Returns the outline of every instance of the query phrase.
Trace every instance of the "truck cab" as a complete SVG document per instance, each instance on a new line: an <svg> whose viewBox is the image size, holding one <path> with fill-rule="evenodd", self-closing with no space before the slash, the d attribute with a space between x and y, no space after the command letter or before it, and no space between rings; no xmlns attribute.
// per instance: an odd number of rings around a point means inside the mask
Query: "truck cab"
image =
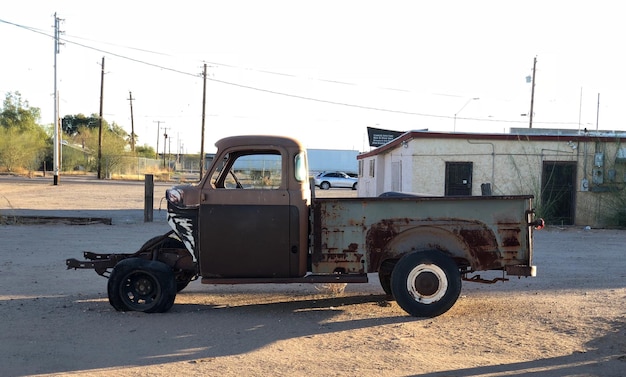
<svg viewBox="0 0 626 377"><path fill-rule="evenodd" d="M266 136L236 136L223 139L216 144L218 152L210 168L197 186L178 186L167 191L169 221L182 236L189 250L196 257L202 277L206 279L236 278L240 279L257 278L282 278L303 277L307 272L309 210L311 198L306 150L298 141L289 138ZM194 222L194 227L185 225Z"/></svg>

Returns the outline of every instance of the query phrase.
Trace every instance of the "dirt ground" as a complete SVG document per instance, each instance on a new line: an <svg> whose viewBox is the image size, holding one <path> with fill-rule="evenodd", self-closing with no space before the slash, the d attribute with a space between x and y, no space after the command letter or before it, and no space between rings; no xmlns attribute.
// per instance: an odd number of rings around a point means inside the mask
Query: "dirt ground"
<svg viewBox="0 0 626 377"><path fill-rule="evenodd" d="M433 319L410 318L394 301L386 301L376 275L370 275L370 283L349 285L341 295L305 284L279 285L209 286L194 282L177 296L173 310L162 314L124 313L115 311L107 302L106 280L90 270L65 270L65 258L80 258L84 250L100 252L133 252L150 238L168 231L164 210L158 211L166 184L157 184L154 202L154 222L143 223L143 183L115 182L62 178L59 186L52 186L50 178L18 179L0 176L0 216L48 215L112 217L113 225L16 224L0 226L0 376L48 375L95 376L421 376L435 377L470 376L624 376L626 368L626 231L573 228L549 228L535 233L535 260L539 276L490 285L465 283L459 300L449 312ZM348 190L331 190L323 195L354 195Z"/></svg>

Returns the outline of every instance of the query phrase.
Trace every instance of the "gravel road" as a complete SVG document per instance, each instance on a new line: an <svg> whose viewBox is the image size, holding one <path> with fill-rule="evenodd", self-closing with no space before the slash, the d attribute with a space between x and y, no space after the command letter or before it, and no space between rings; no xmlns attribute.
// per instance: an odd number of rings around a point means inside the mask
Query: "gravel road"
<svg viewBox="0 0 626 377"><path fill-rule="evenodd" d="M411 318L392 301L386 301L375 275L370 276L370 283L349 285L342 294L305 284L277 285L209 286L194 282L177 296L174 307L166 314L118 313L107 303L106 280L90 270L66 271L65 258L80 258L82 251L111 252L134 251L150 238L168 230L164 212L158 209L166 184L156 184L154 222L143 223L144 189L142 183L100 182L86 178L63 178L60 186L52 186L49 179L22 179L0 177L0 215L36 214L93 215L113 218L113 225L17 224L0 226L0 371L2 376L50 375L93 376L431 376L624 376L626 360L626 230L549 228L535 233L535 260L539 276L489 285L465 282L460 299L448 313L432 319ZM322 195L354 195L350 190L330 190Z"/></svg>

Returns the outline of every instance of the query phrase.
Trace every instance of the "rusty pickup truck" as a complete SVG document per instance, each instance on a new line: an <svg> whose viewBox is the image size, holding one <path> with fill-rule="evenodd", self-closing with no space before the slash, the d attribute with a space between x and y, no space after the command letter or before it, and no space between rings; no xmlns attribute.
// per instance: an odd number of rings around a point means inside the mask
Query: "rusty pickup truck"
<svg viewBox="0 0 626 377"><path fill-rule="evenodd" d="M118 311L166 312L172 307L177 293L198 277L205 284L277 283L363 283L368 281L368 274L377 273L383 291L410 315L418 317L438 316L451 308L459 297L462 280L489 283L508 280L507 276L534 277L537 270L532 263L533 229L543 227L543 220L535 219L531 196L427 197L398 193L372 197L342 198L314 198L314 186L310 182L306 150L300 142L291 138L274 136L234 136L217 141L217 155L199 184L174 186L166 191L168 222L173 230L147 241L137 252L104 254L84 252L85 260L67 259L66 264L69 269L86 268L108 278L107 292L110 304ZM477 271L501 271L492 279L481 278Z"/></svg>

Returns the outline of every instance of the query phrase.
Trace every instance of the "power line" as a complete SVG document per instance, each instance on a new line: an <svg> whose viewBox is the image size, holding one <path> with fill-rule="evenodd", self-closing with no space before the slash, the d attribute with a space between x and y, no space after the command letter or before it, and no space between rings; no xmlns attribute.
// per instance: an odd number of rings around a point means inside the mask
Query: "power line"
<svg viewBox="0 0 626 377"><path fill-rule="evenodd" d="M185 72L180 70L163 66L158 64L152 63L142 60L119 54L115 53L109 51L94 47L83 44L65 39L62 39L66 42L72 44L85 48L104 53L113 56L127 60L142 64L169 71L177 73L188 76L197 77L198 75L194 73Z"/></svg>
<svg viewBox="0 0 626 377"><path fill-rule="evenodd" d="M266 89L251 86L207 77L206 80L214 82L250 90L252 90L277 95L304 100L330 104L334 105L350 107L378 111L387 112L399 114L441 118L451 118L448 116L444 116L429 114L417 113L398 110L394 110L347 103L327 100L316 98L303 96ZM137 59L89 46L79 43L66 40L67 42L86 48L105 53L121 58L154 67L189 76L197 77L199 75L195 73L190 73Z"/></svg>
<svg viewBox="0 0 626 377"><path fill-rule="evenodd" d="M26 26L15 23L1 19L0 18L0 23L5 23L20 28L40 34L44 35L51 38L54 38L54 36L43 30L37 28L31 27Z"/></svg>
<svg viewBox="0 0 626 377"><path fill-rule="evenodd" d="M249 90L303 100L339 106L390 113L396 114L434 118L445 119L452 119L454 116L431 114L407 111L371 106L361 105L323 99L276 91L243 84L206 77L206 80L222 84ZM64 38L60 39L64 42L84 48L96 51L141 64L191 77L198 77L198 73L192 73L139 59L91 46ZM284 73L243 67L221 63L213 62L205 62L213 65L231 68L249 70L261 73L276 75L295 78L304 78L300 76ZM23 25L0 19L0 23L4 23L47 36L52 38L53 36L39 29ZM82 39L98 43L103 43L119 47L166 56L172 56L172 55L153 51L91 40L84 38L72 36L72 38ZM509 120L504 120L492 118L457 118L461 119L488 122L515 123L525 123L525 121ZM351 83L342 81L307 77L308 80L315 80L335 84L350 86L360 86L360 84ZM411 90L397 88L375 87L378 89L411 93ZM575 124L572 122L534 122L537 124L545 124L560 125ZM451 97L461 97L456 95L448 94L435 93L432 95Z"/></svg>
<svg viewBox="0 0 626 377"><path fill-rule="evenodd" d="M62 39L68 43L128 60L166 70L190 76L198 77L198 74L187 72L157 64L134 58L77 42L66 39L69 37L99 43L106 44L111 46L118 47L165 56L172 57L173 55L165 53L149 50L126 46L74 36L67 35ZM266 74L325 82L335 84L350 86L363 86L360 84L336 80L310 77L306 77L285 73L240 66L222 63L205 61L205 63L217 66L225 67L229 68L247 70ZM25 26L2 20L0 20L2 22L23 28L31 31L35 31L48 36L44 31L37 31L37 29ZM374 88L384 90L406 92L413 92L409 89L381 87L374 87ZM455 97L461 97L456 95L434 93L433 95ZM235 85L239 84L222 81L222 83ZM255 89L260 89L244 86L243 84L242 88ZM296 95L295 98L307 99L305 97L301 97ZM268 93L272 93L276 94L277 92L269 90ZM287 93L280 93L284 95L290 95Z"/></svg>

